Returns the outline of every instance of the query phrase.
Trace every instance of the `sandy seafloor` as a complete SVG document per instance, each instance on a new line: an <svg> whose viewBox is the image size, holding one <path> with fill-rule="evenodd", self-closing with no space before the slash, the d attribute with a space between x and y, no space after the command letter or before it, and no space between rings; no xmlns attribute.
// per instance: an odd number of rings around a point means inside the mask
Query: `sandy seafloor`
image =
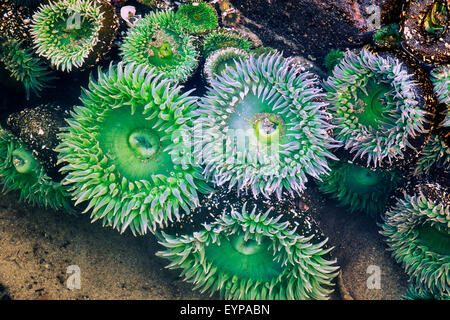
<svg viewBox="0 0 450 320"><path fill-rule="evenodd" d="M18 202L17 194L0 196L0 299L150 299L154 300L175 299L212 299L209 295L196 292L191 284L181 281L177 271L165 269L166 261L153 255L160 247L153 235L135 237L129 231L122 234L111 228L102 227L101 222L91 223L88 215L73 216L66 213L30 207ZM383 300L401 299L408 286L406 274L391 256L378 232L379 228L372 219L361 214L349 213L330 202L316 219L334 247L333 251L342 272L342 281L346 290L354 299ZM66 282L70 275L66 272L69 265L78 265L81 271L81 289L69 290ZM372 275L366 272L370 265L380 266L381 275L381 289L367 289L367 279ZM332 299L342 299L340 286L336 285Z"/></svg>

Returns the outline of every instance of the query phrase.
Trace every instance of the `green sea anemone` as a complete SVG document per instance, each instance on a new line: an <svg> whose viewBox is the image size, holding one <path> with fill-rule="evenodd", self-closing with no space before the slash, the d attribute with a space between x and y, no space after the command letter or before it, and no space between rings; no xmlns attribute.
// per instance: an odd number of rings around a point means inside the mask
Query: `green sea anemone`
<svg viewBox="0 0 450 320"><path fill-rule="evenodd" d="M252 45L251 41L231 30L222 28L214 31L205 36L203 40L203 54L206 59L211 53L218 50L231 47L241 49L245 51L249 51L251 49Z"/></svg>
<svg viewBox="0 0 450 320"><path fill-rule="evenodd" d="M228 198L226 190L222 190L208 197L200 208L190 217L186 217L186 222L175 226L169 231L163 230L158 238L165 250L157 252L157 256L171 260L167 268L174 269L182 269L181 276L202 292L208 292L212 295L217 292L225 299L246 299L250 300L271 299L327 299L332 290L333 280L336 276L338 268L330 257L329 253L331 249L326 244L327 240L318 228L317 224L306 214L295 214L295 209L286 209L286 203L277 199L265 202L248 197Z"/></svg>
<svg viewBox="0 0 450 320"><path fill-rule="evenodd" d="M212 5L208 3L201 1L192 1L181 5L176 12L176 17L180 25L190 33L195 34L202 34L210 31L214 29L218 26L218 16L216 11Z"/></svg>
<svg viewBox="0 0 450 320"><path fill-rule="evenodd" d="M403 159L409 151L414 149L409 141L427 132L427 108L420 93L418 86L404 64L394 56L388 55L384 57L379 54L374 54L364 49L357 53L347 51L342 61L334 68L333 73L324 84L326 90L333 122L335 126L335 138L340 141L353 158L367 163L367 166L383 166L390 167L394 163Z"/></svg>
<svg viewBox="0 0 450 320"><path fill-rule="evenodd" d="M340 61L344 58L344 52L338 49L333 49L325 56L324 63L325 66L329 72L330 73L332 73L336 65L338 65Z"/></svg>
<svg viewBox="0 0 450 320"><path fill-rule="evenodd" d="M107 2L103 0L62 0L57 2L51 2L46 5L41 5L38 10L33 16L31 32L37 53L50 60L51 64L60 70L69 72L73 69L80 69L94 65L99 61L102 56L108 52L115 37L116 32L118 28L118 20L113 7Z"/></svg>
<svg viewBox="0 0 450 320"><path fill-rule="evenodd" d="M260 55L269 54L275 54L279 53L279 51L271 47L268 47L263 46L255 48L251 50L250 49L250 54L254 55L256 57L254 58L258 58Z"/></svg>
<svg viewBox="0 0 450 320"><path fill-rule="evenodd" d="M445 127L450 127L450 97L449 93L450 89L450 65L444 65L434 69L430 73L430 77L433 84L435 93L437 97L439 103L445 104L444 119L442 125Z"/></svg>
<svg viewBox="0 0 450 320"><path fill-rule="evenodd" d="M427 142L424 147L421 151L418 158L414 172L415 175L425 174L429 174L432 168L441 168L446 171L450 172L450 148L446 144L443 137L437 134L431 134L430 138Z"/></svg>
<svg viewBox="0 0 450 320"><path fill-rule="evenodd" d="M240 11L234 8L229 8L221 13L221 21L223 26L230 27L235 27L242 22L242 17Z"/></svg>
<svg viewBox="0 0 450 320"><path fill-rule="evenodd" d="M249 57L248 53L240 49L234 48L227 48L218 50L210 55L206 61L204 65L204 74L209 84L213 80L211 79L221 74L221 73L228 68L233 68L235 64L235 61L240 60L238 59L244 60Z"/></svg>
<svg viewBox="0 0 450 320"><path fill-rule="evenodd" d="M429 292L421 290L413 285L409 285L407 292L404 294L403 299L406 300L450 300L450 296L448 295L446 296L434 295Z"/></svg>
<svg viewBox="0 0 450 320"><path fill-rule="evenodd" d="M341 161L334 161L330 164L331 174L324 176L319 184L321 191L332 196L342 206L347 206L353 212L365 212L372 216L376 216L384 212L389 197L400 184L402 180L401 176L398 172L380 169L376 170L357 165L347 161L339 160Z"/></svg>
<svg viewBox="0 0 450 320"><path fill-rule="evenodd" d="M29 99L31 92L39 96L39 92L48 87L50 81L54 80L54 76L51 76L51 72L43 62L39 58L35 57L33 51L30 49L21 47L21 42L14 40L0 40L0 65L4 67L9 73L12 78L23 85L25 89L27 99Z"/></svg>
<svg viewBox="0 0 450 320"><path fill-rule="evenodd" d="M61 171L67 174L62 184L72 186L70 190L76 205L84 202L89 203L83 213L91 211L91 218L95 221L102 218L104 225L112 226L122 232L129 226L133 233L143 234L180 217L179 207L187 212L198 204L198 192L210 191L198 169L176 154L181 149L178 131L183 131L190 121L188 114L195 106L197 99L187 93L180 94L182 87L174 80L164 78L154 70L142 65L120 63L117 67L111 65L107 72L99 71L97 81L91 79L88 90L84 90L81 99L83 106L77 106L72 113L72 119L67 120L68 125L60 135L62 142L56 149L60 154L59 163L65 164Z"/></svg>
<svg viewBox="0 0 450 320"><path fill-rule="evenodd" d="M336 159L328 150L336 145L328 132L332 128L328 123L329 118L317 78L309 72L301 72L296 65L292 65L290 59L285 59L279 54L274 55L263 55L256 59L252 56L245 61L236 61L235 67L212 79L211 87L199 103L199 109L194 113L199 118L195 120L194 133L194 153L205 167L204 174L218 186L229 184L230 188L236 185L238 189L251 189L254 195L275 193L280 197L283 187L290 192L301 193L305 188L308 175L317 178L328 172L327 158Z"/></svg>
<svg viewBox="0 0 450 320"><path fill-rule="evenodd" d="M121 47L121 54L125 62L133 62L139 64L143 63L151 67L155 67L157 72L164 74L165 76L185 81L192 75L198 64L198 54L193 43L194 38L186 33L177 22L175 15L172 11L159 11L152 12L137 23L136 26L130 29Z"/></svg>
<svg viewBox="0 0 450 320"><path fill-rule="evenodd" d="M29 149L14 136L4 129L0 128L0 181L3 186L2 193L14 191L19 191L20 200L32 205L40 206L57 210L60 209L66 209L71 210L70 200L69 195L61 184L53 181L47 174L40 163Z"/></svg>
<svg viewBox="0 0 450 320"><path fill-rule="evenodd" d="M373 40L377 46L390 48L391 47L396 47L400 45L401 41L401 37L399 31L399 25L397 24L388 24L390 25L383 26L375 32L373 36Z"/></svg>
<svg viewBox="0 0 450 320"><path fill-rule="evenodd" d="M395 258L405 269L417 289L440 296L450 295L450 275L448 271L450 267L450 195L447 188L434 183L426 183L417 187L410 195L408 191L403 198L399 198L397 204L391 209L386 212L385 220L380 233L386 237L386 241Z"/></svg>
<svg viewBox="0 0 450 320"><path fill-rule="evenodd" d="M403 43L406 49L422 61L429 64L449 62L450 56L450 37L449 18L450 14L448 0L409 0L402 13L402 20L400 32L402 37Z"/></svg>

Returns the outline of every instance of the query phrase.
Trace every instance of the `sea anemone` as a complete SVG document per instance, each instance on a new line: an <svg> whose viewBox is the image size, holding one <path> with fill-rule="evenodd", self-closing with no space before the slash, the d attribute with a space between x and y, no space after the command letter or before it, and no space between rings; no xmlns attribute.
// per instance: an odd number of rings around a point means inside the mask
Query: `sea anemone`
<svg viewBox="0 0 450 320"><path fill-rule="evenodd" d="M250 300L271 299L327 299L332 290L333 280L336 276L338 268L335 260L331 260L329 253L331 249L326 244L327 240L322 234L314 220L307 214L300 214L291 207L287 208L287 202L276 199L266 200L255 200L250 197L230 197L224 189L207 197L199 208L189 216L183 224L178 224L157 234L164 251L157 252L157 256L171 260L167 268L174 269L182 269L181 276L187 281L194 284L202 293L208 291L212 295L217 292L225 299L245 299Z"/></svg>
<svg viewBox="0 0 450 320"><path fill-rule="evenodd" d="M407 292L404 294L403 299L406 300L450 300L450 295L442 296L438 295L434 295L430 292L421 290L413 285L409 285Z"/></svg>
<svg viewBox="0 0 450 320"><path fill-rule="evenodd" d="M441 169L445 171L450 172L450 148L446 144L445 139L442 135L438 134L431 134L429 139L419 154L419 157L415 166L414 175L429 174L432 169Z"/></svg>
<svg viewBox="0 0 450 320"><path fill-rule="evenodd" d="M262 47L258 47L251 50L250 51L249 53L255 56L255 58L257 58L261 55L274 54L278 54L279 52L278 50L271 47L261 46Z"/></svg>
<svg viewBox="0 0 450 320"><path fill-rule="evenodd" d="M31 91L39 97L39 92L48 86L50 81L55 78L51 76L51 72L47 67L40 59L35 57L32 50L21 46L21 42L12 39L10 40L0 40L0 63L9 73L12 78L23 85L25 89L27 99L29 100Z"/></svg>
<svg viewBox="0 0 450 320"><path fill-rule="evenodd" d="M338 65L340 62L344 57L344 52L338 49L333 49L325 56L324 63L325 66L329 72L330 73L332 73L336 65Z"/></svg>
<svg viewBox="0 0 450 320"><path fill-rule="evenodd" d="M364 212L373 216L377 216L384 212L389 197L400 184L402 180L401 176L398 172L380 169L376 170L354 164L348 161L341 160L330 162L331 174L324 176L319 184L321 191L332 196L342 206L347 206L353 212Z"/></svg>
<svg viewBox="0 0 450 320"><path fill-rule="evenodd" d="M71 192L76 205L86 201L88 204L84 212L91 211L91 218L95 221L102 218L104 225L112 226L123 232L129 227L133 233L145 234L148 230L153 231L157 227L180 217L179 207L187 212L198 204L198 192L208 192L209 188L203 179L198 168L189 164L188 159L178 158L177 152L183 149L177 131L183 131L190 121L188 114L195 106L197 99L187 93L180 94L182 87L174 80L165 78L160 74L144 65L118 63L117 67L111 65L107 72L99 71L97 81L91 79L88 90L84 90L81 99L83 106L77 106L72 113L72 119L67 120L68 126L60 135L62 142L56 149L60 154L59 162L65 164L61 171L68 174L63 181L63 185L71 185Z"/></svg>
<svg viewBox="0 0 450 320"><path fill-rule="evenodd" d="M406 192L403 198L399 198L395 206L386 212L384 224L380 233L386 237L386 241L396 260L402 264L413 283L418 290L431 293L433 295L441 296L450 294L450 275L448 271L450 267L450 218L449 214L450 208L450 196L448 188L435 183L425 183L416 187L413 192Z"/></svg>
<svg viewBox="0 0 450 320"><path fill-rule="evenodd" d="M373 38L374 43L375 42L376 46L390 48L399 46L401 42L401 37L399 31L399 25L397 24L388 24L390 25L383 26L374 33Z"/></svg>
<svg viewBox="0 0 450 320"><path fill-rule="evenodd" d="M242 17L240 11L234 8L229 8L221 13L221 21L223 26L230 27L234 27L241 23Z"/></svg>
<svg viewBox="0 0 450 320"><path fill-rule="evenodd" d="M222 49L231 47L241 49L245 51L249 51L252 47L252 43L246 38L231 30L222 28L214 31L205 36L203 40L203 54L206 59L212 52Z"/></svg>
<svg viewBox="0 0 450 320"><path fill-rule="evenodd" d="M47 5L41 5L38 11L33 15L32 28L32 34L34 43L38 54L50 60L51 64L60 70L69 72L73 69L80 69L95 65L100 59L104 55L108 52L115 37L116 32L118 28L118 19L115 13L115 9L107 2L103 0L63 0L56 2L52 2Z"/></svg>
<svg viewBox="0 0 450 320"><path fill-rule="evenodd" d="M65 124L65 118L68 114L61 107L53 105L40 105L36 107L23 109L19 112L12 113L7 118L5 129L8 130L32 151L33 155L43 167L47 175L55 181L61 181L62 177L58 170L57 159L57 154L54 150L60 142L57 136L61 129Z"/></svg>
<svg viewBox="0 0 450 320"><path fill-rule="evenodd" d="M402 21L400 32L406 49L422 61L430 64L448 62L450 58L450 52L449 48L450 44L449 9L447 0L409 0L408 4L402 14L403 23Z"/></svg>
<svg viewBox="0 0 450 320"><path fill-rule="evenodd" d="M212 79L221 73L228 68L233 68L235 64L235 61L240 60L238 59L244 60L249 57L248 53L243 50L235 48L227 48L218 50L210 55L206 60L204 67L204 74L207 81L211 84Z"/></svg>
<svg viewBox="0 0 450 320"><path fill-rule="evenodd" d="M304 190L308 175L317 178L328 172L327 158L336 159L328 150L336 145L328 132L332 127L327 122L329 118L317 78L309 72L300 72L295 65L291 65L291 61L276 53L275 55L263 55L256 59L252 56L244 61L236 61L235 67L212 79L211 87L199 103L193 133L195 154L203 159L197 160L205 166L204 174L219 186L227 184L231 187L236 186L240 190L247 188L251 189L254 195L262 194L266 196L275 192L279 197L283 188L300 193Z"/></svg>
<svg viewBox="0 0 450 320"><path fill-rule="evenodd" d="M19 191L20 200L32 205L41 206L57 210L62 209L71 210L69 195L61 184L53 181L46 173L44 169L40 163L30 150L14 136L4 129L0 128L0 181L3 185L2 193L6 193L12 191Z"/></svg>
<svg viewBox="0 0 450 320"><path fill-rule="evenodd" d="M136 26L130 29L121 47L121 54L125 62L133 62L139 64L145 64L151 67L155 67L157 72L161 73L168 77L177 79L181 81L186 81L190 75L192 75L198 64L198 54L193 43L193 37L186 33L177 22L175 15L172 11L159 11L152 12L137 23Z"/></svg>
<svg viewBox="0 0 450 320"><path fill-rule="evenodd" d="M333 73L324 84L328 100L331 105L330 110L335 128L335 138L341 142L345 149L349 151L352 161L366 162L367 166L391 167L406 159L408 155L414 151L411 141L416 138L428 132L427 114L427 106L423 100L420 89L405 65L399 59L392 55L374 54L363 48L358 54L348 50L341 62L334 68Z"/></svg>
<svg viewBox="0 0 450 320"><path fill-rule="evenodd" d="M216 11L212 5L208 3L201 1L193 1L181 5L176 13L176 17L180 24L185 29L190 33L195 34L202 34L210 31L214 29L218 26L218 16Z"/></svg>
<svg viewBox="0 0 450 320"><path fill-rule="evenodd" d="M438 100L438 102L444 104L445 109L444 112L444 119L442 123L443 127L450 127L450 97L449 93L450 89L450 65L444 65L434 69L430 73L430 77L433 84L434 90Z"/></svg>

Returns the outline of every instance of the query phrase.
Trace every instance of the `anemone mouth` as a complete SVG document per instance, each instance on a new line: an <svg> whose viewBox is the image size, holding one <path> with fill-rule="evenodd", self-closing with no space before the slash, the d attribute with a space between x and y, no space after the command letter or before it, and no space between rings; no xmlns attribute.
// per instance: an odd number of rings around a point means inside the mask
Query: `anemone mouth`
<svg viewBox="0 0 450 320"><path fill-rule="evenodd" d="M12 153L12 162L17 172L23 174L28 174L33 172L37 167L37 162L34 158L30 152L22 148L18 149L15 149Z"/></svg>
<svg viewBox="0 0 450 320"><path fill-rule="evenodd" d="M380 189L379 183L383 181L382 175L378 174L373 170L360 166L353 166L347 171L347 175L345 177L345 184L347 188L353 192L361 194L367 193L376 191Z"/></svg>
<svg viewBox="0 0 450 320"><path fill-rule="evenodd" d="M52 32L57 42L57 46L69 51L73 51L78 49L82 46L92 42L93 37L95 37L96 27L98 32L99 28L94 17L91 17L80 12L74 12L72 13L68 12L63 15L57 15L50 17L54 19L54 29Z"/></svg>
<svg viewBox="0 0 450 320"><path fill-rule="evenodd" d="M353 101L355 108L353 111L354 115L353 119L356 120L355 122L363 126L372 128L373 130L377 130L382 127L390 127L395 126L395 119L388 113L392 108L393 98L388 94L391 92L391 88L387 85L380 81L378 83L375 79L371 78L368 82L365 87L358 88ZM351 119L353 117L349 114Z"/></svg>
<svg viewBox="0 0 450 320"><path fill-rule="evenodd" d="M194 38L183 30L172 11L155 11L146 16L142 19L132 28L128 32L120 48L123 60L130 63L145 64L149 67L154 67L160 73L170 78L178 79L184 82L192 74L197 66L198 53L193 43Z"/></svg>
<svg viewBox="0 0 450 320"><path fill-rule="evenodd" d="M357 53L348 51L325 83L325 87L328 93L328 101L331 105L332 121L335 126L334 132L336 137L353 156L353 160L358 158L366 160L368 166L381 166L385 164L392 164L397 159L403 159L405 151L410 145L410 140L421 134L426 133L425 127L427 122L425 106L420 103L421 97L417 85L410 77L402 62L393 56L382 57L364 49Z"/></svg>
<svg viewBox="0 0 450 320"><path fill-rule="evenodd" d="M171 31L166 29L162 30L157 29L153 34L149 40L148 45L148 55L147 59L148 63L156 67L163 67L167 66L176 65L177 61L180 57L179 56L179 49L182 43L182 39L175 33Z"/></svg>
<svg viewBox="0 0 450 320"><path fill-rule="evenodd" d="M244 233L233 235L228 238L221 238L218 242L205 247L205 256L221 270L226 273L242 279L251 279L259 281L265 281L269 282L271 279L275 279L281 274L283 269L280 263L275 261L270 247L270 241L267 239L260 243L253 239L247 239Z"/></svg>
<svg viewBox="0 0 450 320"><path fill-rule="evenodd" d="M448 228L446 227L435 224L425 223L418 226L417 231L418 235L416 239L419 245L422 245L428 248L428 250L434 252L443 256L450 256L450 234Z"/></svg>
<svg viewBox="0 0 450 320"><path fill-rule="evenodd" d="M169 175L175 168L172 158L169 152L163 150L171 146L171 141L166 135L160 136L159 128L157 120L148 120L143 113L144 108L137 108L133 115L128 108L120 108L111 110L105 114L104 120L101 124L101 129L98 134L99 147L115 166L120 175L131 181L148 180L152 180L152 176L160 174Z"/></svg>
<svg viewBox="0 0 450 320"><path fill-rule="evenodd" d="M276 114L270 113L260 113L255 115L252 122L256 137L260 143L264 143L269 145L275 140L279 141L280 139L284 138L286 127L286 125L282 117Z"/></svg>
<svg viewBox="0 0 450 320"><path fill-rule="evenodd" d="M235 32L231 31L227 29L220 28L211 32L204 37L203 42L203 52L205 57L208 57L214 52L221 49L231 48L235 48L240 49L245 51L249 51L252 47L252 43L245 37Z"/></svg>
<svg viewBox="0 0 450 320"><path fill-rule="evenodd" d="M447 31L449 18L449 14L447 5L447 1L435 1L431 6L427 12L422 23L425 31L429 34L435 35L437 36L441 35Z"/></svg>
<svg viewBox="0 0 450 320"><path fill-rule="evenodd" d="M292 192L301 192L307 179L306 174L317 177L327 172L326 158L336 158L326 150L332 148L335 142L328 134L330 128L327 119L327 115L322 108L324 104L320 102L322 95L315 85L315 79L310 73L302 73L293 66L279 54L274 55L261 55L256 59L251 55L249 59L236 61L235 67L212 80L212 86L206 96L202 98L197 113L200 117L194 121L194 131L201 131L202 138L194 142L196 150L203 156L202 162L205 167L205 173L219 186L229 183L231 187L237 185L238 189L249 188L256 196L260 193L266 196L275 193L280 196L283 187ZM275 73L284 76L274 77Z"/></svg>
<svg viewBox="0 0 450 320"><path fill-rule="evenodd" d="M92 221L101 219L105 225L110 226L123 232L129 227L134 234L144 234L149 231L153 232L171 221L179 220L183 214L180 209L187 213L199 204L198 192L205 193L211 191L200 173L200 169L187 158L178 155L185 150L179 133L187 129L190 120L188 115L194 107L198 98L190 96L190 92L180 93L182 87L173 79L166 79L154 69L150 69L144 64L136 65L122 62L115 66L111 64L109 70L104 73L99 69L98 80L91 79L88 90L84 91L81 99L83 106L75 107L71 119L66 120L69 125L60 135L61 143L56 149L59 153L58 163L65 163L60 172L67 173L62 183L71 186L72 196L76 205L87 202L84 213L90 212Z"/></svg>

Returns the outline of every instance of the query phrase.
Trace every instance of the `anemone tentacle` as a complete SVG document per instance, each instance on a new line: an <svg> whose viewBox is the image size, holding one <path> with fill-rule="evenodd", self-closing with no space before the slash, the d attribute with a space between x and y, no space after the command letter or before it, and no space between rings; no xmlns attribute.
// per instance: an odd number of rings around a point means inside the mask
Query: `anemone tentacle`
<svg viewBox="0 0 450 320"><path fill-rule="evenodd" d="M193 43L194 39L192 36L185 32L177 21L175 14L171 11L155 11L146 16L137 23L136 26L130 29L121 47L121 54L125 62L141 64L142 63L154 68L165 76L177 79L181 81L186 81L193 73L197 67L198 63L198 53Z"/></svg>
<svg viewBox="0 0 450 320"><path fill-rule="evenodd" d="M2 193L7 193L13 191L18 191L20 200L32 205L39 206L56 210L65 209L72 211L69 194L65 188L59 183L55 182L46 174L44 169L37 159L36 159L31 151L14 136L2 128L0 128L0 182L3 184Z"/></svg>
<svg viewBox="0 0 450 320"><path fill-rule="evenodd" d="M193 136L195 153L204 167L204 174L219 186L227 184L231 188L236 185L239 190L250 189L256 197L258 193L267 196L275 192L279 197L284 188L291 193L302 193L308 180L307 175L318 179L330 170L327 164L327 158L337 159L328 149L338 146L329 133L332 127L328 122L329 118L317 78L309 72L301 72L298 66L278 54L262 55L256 59L252 56L244 61L236 61L235 66L213 79L209 90L199 103L199 109L192 114L198 118L194 121Z"/></svg>
<svg viewBox="0 0 450 320"><path fill-rule="evenodd" d="M450 65L449 64L433 69L430 73L431 80L433 84L434 90L437 97L439 103L441 103L445 105L444 115L444 119L442 123L443 127L450 127L450 97L449 93L450 89Z"/></svg>
<svg viewBox="0 0 450 320"><path fill-rule="evenodd" d="M71 186L71 192L76 205L85 202L89 204L83 212L90 212L93 220L102 219L104 225L112 226L123 232L129 226L133 233L145 234L149 229L152 233L158 227L181 216L180 208L187 212L198 204L198 193L208 192L209 188L203 180L200 169L192 165L189 158L178 155L183 146L179 137L189 124L188 112L195 108L197 99L188 92L181 94L181 88L174 79L166 79L160 74L144 65L119 63L118 67L111 64L107 72L98 71L98 80L91 79L88 90L84 90L81 99L83 106L77 106L72 113L72 119L67 120L68 126L60 135L62 142L56 149L60 153L59 162L65 164L61 171L68 174L62 184Z"/></svg>
<svg viewBox="0 0 450 320"><path fill-rule="evenodd" d="M399 198L395 206L386 212L385 220L380 233L386 237L386 241L396 260L401 263L416 288L421 291L428 292L435 296L450 296L450 275L448 271L450 267L450 196L447 188L435 183L428 183L417 187L416 191L410 194L406 193L403 198Z"/></svg>
<svg viewBox="0 0 450 320"><path fill-rule="evenodd" d="M368 166L378 167L383 165L390 166L396 161L404 158L407 150L414 150L410 140L428 132L427 107L421 103L418 86L401 61L395 57L390 55L384 57L364 49L357 53L348 50L339 64L334 68L333 73L324 83L335 129L335 137L352 156L352 162L356 159L366 162Z"/></svg>
<svg viewBox="0 0 450 320"><path fill-rule="evenodd" d="M414 174L416 175L425 174L429 174L432 168L440 168L450 173L450 148L446 144L443 138L439 135L435 134L431 134L430 138L427 142L424 147L421 151L417 162L415 167Z"/></svg>

